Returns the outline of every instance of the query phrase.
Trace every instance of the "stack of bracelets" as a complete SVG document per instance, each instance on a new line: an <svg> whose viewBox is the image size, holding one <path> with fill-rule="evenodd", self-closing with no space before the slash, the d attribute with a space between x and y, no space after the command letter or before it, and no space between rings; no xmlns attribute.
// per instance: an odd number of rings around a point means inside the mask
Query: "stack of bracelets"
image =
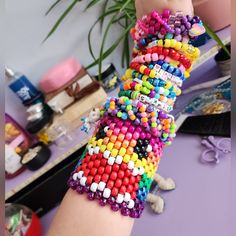
<svg viewBox="0 0 236 236"><path fill-rule="evenodd" d="M184 80L189 77L193 62L199 57L200 53L199 49L194 47L190 44L198 36L205 32L199 17L183 16L180 11L173 15L169 10L164 10L161 15L154 11L137 22L131 33L135 43L130 66L123 77L124 82L121 87L117 98L109 98L100 110L101 117L91 138L76 168L71 175L68 183L71 188L79 194L86 193L89 200L97 200L101 206L107 205L114 211L120 211L122 215L134 218L139 218L144 208L144 204L148 194L153 177L158 167L164 146L170 145L175 136L175 124L174 117L168 113L172 110L177 96L181 94L181 87Z"/></svg>

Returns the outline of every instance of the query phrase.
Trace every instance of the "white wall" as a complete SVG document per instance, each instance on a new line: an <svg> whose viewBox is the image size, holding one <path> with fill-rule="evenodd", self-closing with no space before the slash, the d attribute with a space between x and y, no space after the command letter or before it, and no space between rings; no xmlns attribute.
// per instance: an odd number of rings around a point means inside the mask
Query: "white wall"
<svg viewBox="0 0 236 236"><path fill-rule="evenodd" d="M42 44L42 41L65 8L69 5L72 0L63 0L46 18L44 15L48 8L56 0L22 0L18 1L14 0L6 0L6 30L5 35L6 39L6 64L18 71L23 72L36 86L44 73L52 66L58 62L70 56L76 57L83 65L87 65L92 62L92 58L89 53L88 47L87 36L90 27L95 21L99 13L100 7L96 6L83 13L88 1L85 0L77 4L71 13L66 18L54 35ZM25 107L22 106L20 101L6 85L5 92L5 106L6 112L13 116L17 121L23 125L26 123L26 118ZM104 61L106 62L113 62L120 73L124 71L120 66L120 51L119 49ZM100 35L99 26L93 34L94 44L97 43L95 52L99 52ZM108 41L109 46L115 40L121 28L116 27ZM92 74L96 72L97 68L95 67L88 71Z"/></svg>

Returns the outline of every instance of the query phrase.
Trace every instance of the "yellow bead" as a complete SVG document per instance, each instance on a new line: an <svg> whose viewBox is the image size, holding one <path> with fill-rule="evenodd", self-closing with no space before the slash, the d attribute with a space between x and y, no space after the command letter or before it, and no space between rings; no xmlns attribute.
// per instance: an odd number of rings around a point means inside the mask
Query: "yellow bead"
<svg viewBox="0 0 236 236"><path fill-rule="evenodd" d="M155 78L157 75L157 71L153 69L150 71L149 77L151 78Z"/></svg>
<svg viewBox="0 0 236 236"><path fill-rule="evenodd" d="M103 141L103 139L99 139L97 142L97 145L100 147L102 145Z"/></svg>
<svg viewBox="0 0 236 236"><path fill-rule="evenodd" d="M149 77L146 75L145 74L142 78L142 81L146 81Z"/></svg>
<svg viewBox="0 0 236 236"><path fill-rule="evenodd" d="M183 43L182 44L181 51L186 52L187 51L189 46L187 45L189 44Z"/></svg>
<svg viewBox="0 0 236 236"><path fill-rule="evenodd" d="M190 73L186 71L184 72L184 76L186 79L190 77Z"/></svg>
<svg viewBox="0 0 236 236"><path fill-rule="evenodd" d="M165 43L164 46L165 48L169 48L171 46L171 42L170 39L165 39Z"/></svg>
<svg viewBox="0 0 236 236"><path fill-rule="evenodd" d="M92 144L93 147L96 147L97 145L97 141L93 141Z"/></svg>
<svg viewBox="0 0 236 236"><path fill-rule="evenodd" d="M176 94L176 96L180 96L181 94L181 89L177 89Z"/></svg>
<svg viewBox="0 0 236 236"><path fill-rule="evenodd" d="M186 70L186 71L190 73L191 72L193 68L191 67Z"/></svg>
<svg viewBox="0 0 236 236"><path fill-rule="evenodd" d="M198 58L200 55L200 50L197 48L195 48L194 55L195 58Z"/></svg>
<svg viewBox="0 0 236 236"><path fill-rule="evenodd" d="M145 69L148 68L144 65L142 65L139 70L141 74L142 73L143 74Z"/></svg>
<svg viewBox="0 0 236 236"><path fill-rule="evenodd" d="M107 144L107 150L111 151L113 148L114 144L110 142Z"/></svg>
<svg viewBox="0 0 236 236"><path fill-rule="evenodd" d="M135 163L135 167L141 167L142 165L142 161L138 159L137 159Z"/></svg>
<svg viewBox="0 0 236 236"><path fill-rule="evenodd" d="M163 40L158 40L157 46L159 47L163 47Z"/></svg>
<svg viewBox="0 0 236 236"><path fill-rule="evenodd" d="M144 158L142 158L142 163L143 167L145 167L147 163L147 160Z"/></svg>
<svg viewBox="0 0 236 236"><path fill-rule="evenodd" d="M123 147L121 147L119 151L119 155L124 156L126 153L126 149Z"/></svg>
<svg viewBox="0 0 236 236"><path fill-rule="evenodd" d="M118 154L118 150L114 148L113 150L112 148L111 155L111 156L116 157Z"/></svg>
<svg viewBox="0 0 236 236"><path fill-rule="evenodd" d="M138 160L138 154L134 152L131 157L131 160L135 162Z"/></svg>
<svg viewBox="0 0 236 236"><path fill-rule="evenodd" d="M128 163L130 160L130 155L126 154L125 154L123 158L123 162Z"/></svg>
<svg viewBox="0 0 236 236"><path fill-rule="evenodd" d="M172 83L169 81L167 81L164 87L167 89L170 89L172 87Z"/></svg>
<svg viewBox="0 0 236 236"><path fill-rule="evenodd" d="M175 48L177 51L181 49L182 43L180 42L176 42Z"/></svg>
<svg viewBox="0 0 236 236"><path fill-rule="evenodd" d="M171 39L171 48L175 48L175 46L177 42L175 39Z"/></svg>
<svg viewBox="0 0 236 236"><path fill-rule="evenodd" d="M105 152L106 148L106 145L101 145L100 150L102 153Z"/></svg>
<svg viewBox="0 0 236 236"><path fill-rule="evenodd" d="M126 78L130 78L131 76L131 69L130 68L126 70L125 75Z"/></svg>
<svg viewBox="0 0 236 236"><path fill-rule="evenodd" d="M142 85L140 84L136 84L135 86L135 90L138 91L140 91L142 87Z"/></svg>

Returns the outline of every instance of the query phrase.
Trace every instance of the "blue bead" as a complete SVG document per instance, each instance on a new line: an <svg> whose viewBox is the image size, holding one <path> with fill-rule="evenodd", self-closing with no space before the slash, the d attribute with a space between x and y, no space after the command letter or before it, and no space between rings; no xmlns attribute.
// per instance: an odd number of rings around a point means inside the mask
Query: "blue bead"
<svg viewBox="0 0 236 236"><path fill-rule="evenodd" d="M153 69L154 67L153 63L152 65L151 63L149 66L149 69Z"/></svg>
<svg viewBox="0 0 236 236"><path fill-rule="evenodd" d="M159 65L161 65L165 62L162 60L158 60L157 63Z"/></svg>
<svg viewBox="0 0 236 236"><path fill-rule="evenodd" d="M175 69L176 68L170 65L167 71L170 73L174 73L173 72Z"/></svg>
<svg viewBox="0 0 236 236"><path fill-rule="evenodd" d="M139 78L141 81L142 77L142 74L139 74L138 76L138 80Z"/></svg>
<svg viewBox="0 0 236 236"><path fill-rule="evenodd" d="M182 74L182 72L177 68L175 68L175 72L174 70L173 75L177 76L181 76Z"/></svg>
<svg viewBox="0 0 236 236"><path fill-rule="evenodd" d="M169 32L168 32L165 37L167 39L172 39L173 38L173 34Z"/></svg>
<svg viewBox="0 0 236 236"><path fill-rule="evenodd" d="M163 63L162 65L162 69L165 70L167 70L169 66L169 64L167 63Z"/></svg>

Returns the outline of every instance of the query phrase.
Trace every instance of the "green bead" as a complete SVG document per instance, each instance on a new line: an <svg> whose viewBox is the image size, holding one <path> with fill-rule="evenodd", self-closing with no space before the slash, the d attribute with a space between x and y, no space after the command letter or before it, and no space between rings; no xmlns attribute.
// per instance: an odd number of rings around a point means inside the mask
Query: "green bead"
<svg viewBox="0 0 236 236"><path fill-rule="evenodd" d="M173 34L169 32L165 35L166 40L167 39L172 39L173 38Z"/></svg>
<svg viewBox="0 0 236 236"><path fill-rule="evenodd" d="M132 105L127 105L126 108L128 111L131 110L132 110Z"/></svg>
<svg viewBox="0 0 236 236"><path fill-rule="evenodd" d="M171 127L170 132L171 133L173 133L171 134L175 133L175 129L172 129Z"/></svg>
<svg viewBox="0 0 236 236"><path fill-rule="evenodd" d="M156 128L157 127L157 123L156 122L152 122L151 125L152 128Z"/></svg>
<svg viewBox="0 0 236 236"><path fill-rule="evenodd" d="M121 118L122 116L122 112L120 110L117 114L117 117Z"/></svg>
<svg viewBox="0 0 236 236"><path fill-rule="evenodd" d="M144 186L144 184L141 180L139 183L139 188L143 188Z"/></svg>
<svg viewBox="0 0 236 236"><path fill-rule="evenodd" d="M168 133L163 133L163 137L166 138L168 137Z"/></svg>

